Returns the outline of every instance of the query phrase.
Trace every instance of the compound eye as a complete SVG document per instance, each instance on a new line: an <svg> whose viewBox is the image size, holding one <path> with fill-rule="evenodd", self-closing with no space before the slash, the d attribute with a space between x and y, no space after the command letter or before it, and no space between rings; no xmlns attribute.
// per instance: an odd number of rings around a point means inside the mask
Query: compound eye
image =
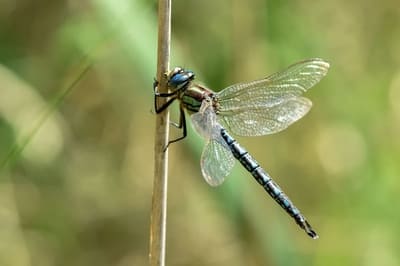
<svg viewBox="0 0 400 266"><path fill-rule="evenodd" d="M169 86L175 89L180 89L188 85L194 78L194 73L191 71L185 70L181 68L177 67L170 72L168 83Z"/></svg>
<svg viewBox="0 0 400 266"><path fill-rule="evenodd" d="M184 73L179 73L172 75L169 81L168 80L169 85L177 87L182 84L184 84L188 82L190 78L189 77L187 74L187 73L182 72Z"/></svg>

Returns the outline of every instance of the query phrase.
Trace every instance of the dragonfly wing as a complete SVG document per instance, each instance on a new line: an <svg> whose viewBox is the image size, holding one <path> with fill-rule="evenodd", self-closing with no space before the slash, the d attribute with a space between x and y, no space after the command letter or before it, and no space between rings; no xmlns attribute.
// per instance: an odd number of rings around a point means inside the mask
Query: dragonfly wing
<svg viewBox="0 0 400 266"><path fill-rule="evenodd" d="M217 186L223 183L225 178L231 171L234 165L235 160L230 150L226 147L220 144L218 140L214 139L210 139L204 148L201 158L201 168L203 176L209 185L213 186Z"/></svg>
<svg viewBox="0 0 400 266"><path fill-rule="evenodd" d="M329 67L328 63L320 59L309 59L295 64L282 71L263 79L246 83L241 83L233 85L223 90L216 95L218 117L218 121L226 125L234 134L245 136L257 136L279 132L305 115L312 105L310 100L301 97L302 94L321 80L326 74Z"/></svg>
<svg viewBox="0 0 400 266"><path fill-rule="evenodd" d="M242 136L258 136L276 133L285 129L293 123L303 117L310 109L312 105L311 101L309 99L302 97L294 97L292 98L282 99L280 103L274 106L269 107L263 106L252 106L242 110L232 115L221 115L219 118L220 122L228 128L235 134Z"/></svg>
<svg viewBox="0 0 400 266"><path fill-rule="evenodd" d="M199 135L201 135L207 142L201 157L201 168L203 176L210 186L217 186L221 184L229 173L234 165L235 160L228 146L221 136L221 126L217 121L215 110L213 108L211 99L203 100L203 101L199 111L191 116L193 126Z"/></svg>

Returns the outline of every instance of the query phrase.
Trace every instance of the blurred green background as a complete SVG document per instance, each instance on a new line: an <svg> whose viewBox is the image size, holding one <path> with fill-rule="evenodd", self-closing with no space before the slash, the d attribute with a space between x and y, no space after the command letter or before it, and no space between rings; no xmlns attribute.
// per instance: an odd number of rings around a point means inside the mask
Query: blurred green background
<svg viewBox="0 0 400 266"><path fill-rule="evenodd" d="M308 219L321 237L312 241L238 164L223 186L211 188L202 178L199 164L202 142L191 130L188 138L170 147L167 252L167 265L400 265L400 211L398 207L400 187L400 5L397 0L337 1L188 0L173 1L172 66L179 65L195 71L198 80L216 91L234 83L264 77L303 59L319 57L332 63L328 76L306 94L315 105L307 116L280 134L262 137L238 139L281 186ZM0 158L3 163L0 175L0 265L23 266L80 265L147 265L153 172L154 124L152 84L156 71L157 1L121 0L64 1L2 0L0 6ZM88 61L91 68L65 97L61 92L79 76ZM173 120L178 118L176 104L171 110ZM171 128L172 137L180 133Z"/></svg>

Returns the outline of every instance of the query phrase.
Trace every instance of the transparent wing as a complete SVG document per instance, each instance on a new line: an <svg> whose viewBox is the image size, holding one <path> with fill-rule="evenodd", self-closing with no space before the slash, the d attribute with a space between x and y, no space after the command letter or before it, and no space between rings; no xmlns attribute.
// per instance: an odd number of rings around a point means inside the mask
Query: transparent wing
<svg viewBox="0 0 400 266"><path fill-rule="evenodd" d="M217 186L223 183L225 178L231 171L234 165L235 160L230 150L228 150L225 146L221 145L218 141L214 139L210 139L204 148L201 158L201 168L203 176L209 185L213 186Z"/></svg>
<svg viewBox="0 0 400 266"><path fill-rule="evenodd" d="M326 74L329 67L328 63L320 59L309 59L295 64L282 71L263 79L246 83L241 83L230 86L215 95L218 103L218 121L223 124L235 134L245 136L257 136L279 132L302 117L308 112L312 105L310 100L299 96L320 81Z"/></svg>
<svg viewBox="0 0 400 266"><path fill-rule="evenodd" d="M228 146L223 139L221 135L221 125L217 122L216 115L210 99L203 101L199 111L191 116L193 126L199 135L201 135L207 142L201 157L201 168L204 179L212 186L217 186L223 183L226 176L230 173L235 161L233 156Z"/></svg>
<svg viewBox="0 0 400 266"><path fill-rule="evenodd" d="M235 134L243 136L258 136L275 133L284 130L290 125L304 116L308 112L312 105L311 101L306 98L300 97L292 97L294 98L282 99L280 103L270 107L262 106L253 106L242 110L232 115L221 115L220 119L222 124L224 124Z"/></svg>

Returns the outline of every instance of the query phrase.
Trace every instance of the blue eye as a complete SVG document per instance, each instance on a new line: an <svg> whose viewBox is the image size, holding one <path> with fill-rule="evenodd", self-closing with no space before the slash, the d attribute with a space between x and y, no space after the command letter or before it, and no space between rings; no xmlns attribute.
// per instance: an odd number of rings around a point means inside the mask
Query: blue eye
<svg viewBox="0 0 400 266"><path fill-rule="evenodd" d="M186 84L194 78L194 73L191 71L182 71L182 72L174 74L169 80L168 82L170 86L178 87Z"/></svg>

